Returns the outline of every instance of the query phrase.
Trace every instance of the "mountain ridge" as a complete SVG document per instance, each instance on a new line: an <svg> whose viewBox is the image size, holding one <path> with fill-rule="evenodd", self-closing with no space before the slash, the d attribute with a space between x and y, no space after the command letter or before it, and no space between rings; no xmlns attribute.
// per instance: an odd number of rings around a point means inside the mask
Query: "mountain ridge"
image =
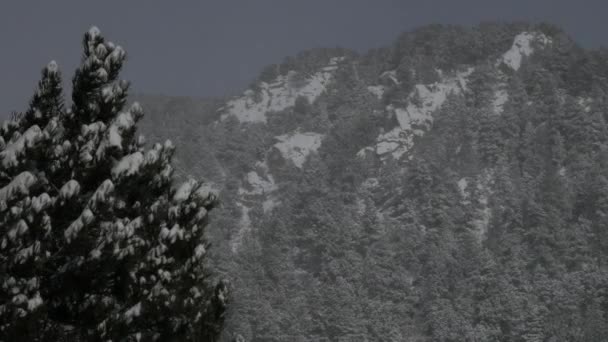
<svg viewBox="0 0 608 342"><path fill-rule="evenodd" d="M218 245L214 252L216 271L233 278L236 290L234 306L229 315L227 338L238 333L251 341L315 340L367 340L426 341L481 340L530 341L534 336L562 340L591 340L606 329L606 295L594 293L608 274L602 264L603 221L602 188L608 174L606 132L608 73L605 50L583 50L562 31L549 25L511 24L485 24L472 28L432 25L401 35L392 46L361 54L343 49L315 49L266 68L244 94L210 103L188 104L173 118L162 104L142 130L156 139L178 137L183 150L176 153L182 176L191 174L212 180L221 186L224 205L210 226ZM559 327L563 320L580 327L566 331ZM560 303L575 302L576 309Z"/></svg>

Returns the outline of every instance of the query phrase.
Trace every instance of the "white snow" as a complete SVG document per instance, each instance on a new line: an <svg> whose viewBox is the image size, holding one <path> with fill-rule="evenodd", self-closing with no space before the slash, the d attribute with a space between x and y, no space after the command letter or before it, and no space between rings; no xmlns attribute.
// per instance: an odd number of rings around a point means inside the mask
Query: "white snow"
<svg viewBox="0 0 608 342"><path fill-rule="evenodd" d="M174 195L173 200L173 201L178 203L187 200L192 192L197 183L194 179L190 179L189 180L183 183L178 189Z"/></svg>
<svg viewBox="0 0 608 342"><path fill-rule="evenodd" d="M460 192L461 196L466 199L468 196L467 192L466 191L468 186L468 182L466 178L462 178L457 182Z"/></svg>
<svg viewBox="0 0 608 342"><path fill-rule="evenodd" d="M593 101L593 99L588 97L584 98L582 98L582 97L577 100L578 104L582 107L585 112L590 112L591 110L591 105Z"/></svg>
<svg viewBox="0 0 608 342"><path fill-rule="evenodd" d="M105 131L106 127L104 123L100 121L98 121L87 125L83 125L81 129L81 134L82 136L86 136L90 134L97 134L101 132Z"/></svg>
<svg viewBox="0 0 608 342"><path fill-rule="evenodd" d="M112 177L115 179L120 177L124 177L129 176L136 174L139 170L141 166L144 161L144 155L139 151L128 155L122 158L112 169Z"/></svg>
<svg viewBox="0 0 608 342"><path fill-rule="evenodd" d="M274 177L269 173L269 169L266 161L256 163L256 170L248 173L243 181L244 185L238 188L238 193L243 200L247 201L247 196L263 196L262 207L264 213L268 213L281 203L275 198L273 194L279 188L275 181ZM253 200L259 202L260 198Z"/></svg>
<svg viewBox="0 0 608 342"><path fill-rule="evenodd" d="M202 244L198 244L194 251L194 256L197 260L201 258L206 252L205 246Z"/></svg>
<svg viewBox="0 0 608 342"><path fill-rule="evenodd" d="M262 203L263 212L266 213L267 213L271 211L281 203L281 202L275 199L271 198L267 199Z"/></svg>
<svg viewBox="0 0 608 342"><path fill-rule="evenodd" d="M31 206L35 213L38 213L45 209L49 207L52 202L51 198L50 197L47 193L44 193L39 196L33 197L32 199Z"/></svg>
<svg viewBox="0 0 608 342"><path fill-rule="evenodd" d="M127 324L130 324L134 318L140 316L141 312L141 302L138 302L138 303L127 310L124 314L125 319Z"/></svg>
<svg viewBox="0 0 608 342"><path fill-rule="evenodd" d="M122 148L122 136L123 132L131 128L135 123L133 118L130 112L121 112L117 117L111 125L109 129L108 140L109 146L113 146L115 147Z"/></svg>
<svg viewBox="0 0 608 342"><path fill-rule="evenodd" d="M231 249L233 253L236 253L243 242L244 237L251 232L252 229L250 215L249 217L250 208L242 204L237 202L236 204L241 210L241 218L239 224L239 229L234 237L231 242Z"/></svg>
<svg viewBox="0 0 608 342"><path fill-rule="evenodd" d="M80 187L79 183L75 180L70 180L63 185L59 192L59 198L63 200L66 200L72 198L72 197L77 195L80 191Z"/></svg>
<svg viewBox="0 0 608 342"><path fill-rule="evenodd" d="M382 98L386 90L386 87L382 85L374 85L372 86L368 86L367 89L379 99L383 99Z"/></svg>
<svg viewBox="0 0 608 342"><path fill-rule="evenodd" d="M443 105L447 98L451 94L457 94L466 89L466 78L472 73L473 67L458 73L452 77L444 77L443 81L428 85L422 84L418 84L410 95L408 105L404 108L399 108L392 105L387 106L386 110L396 116L399 126L379 136L375 148L376 153L381 156L390 155L395 159L399 159L413 147L415 136L422 136L427 130L431 128L433 120L432 114ZM358 153L365 154L363 150Z"/></svg>
<svg viewBox="0 0 608 342"><path fill-rule="evenodd" d="M96 190L89 200L88 206L94 210L99 204L103 203L109 199L110 195L114 189L114 185L112 181L107 178Z"/></svg>
<svg viewBox="0 0 608 342"><path fill-rule="evenodd" d="M535 32L522 32L514 38L514 41L511 48L505 53L503 55L499 63L503 63L516 71L520 68L523 58L531 55L534 51L532 43L537 42L543 45L547 45L551 43L551 39L541 33Z"/></svg>
<svg viewBox="0 0 608 342"><path fill-rule="evenodd" d="M86 224L90 223L93 219L93 214L87 207L77 219L73 221L70 225L64 232L64 237L69 244L78 234L82 230Z"/></svg>
<svg viewBox="0 0 608 342"><path fill-rule="evenodd" d="M366 157L369 154L367 153L372 153L374 152L374 148L369 146L363 148L357 152L357 157L362 158Z"/></svg>
<svg viewBox="0 0 608 342"><path fill-rule="evenodd" d="M197 200L203 205L207 205L216 200L219 196L217 188L211 183L202 183L204 184L199 184L198 188L193 192L193 197Z"/></svg>
<svg viewBox="0 0 608 342"><path fill-rule="evenodd" d="M395 85L399 85L400 83L397 77L396 70L389 70L391 71L386 71L381 74L380 77L380 78L384 79L388 79L392 81Z"/></svg>
<svg viewBox="0 0 608 342"><path fill-rule="evenodd" d="M306 78L303 84L295 84L296 72L290 72L286 75L278 76L272 83L260 82L259 87L259 96L257 99L252 89L244 92L243 96L228 101L225 108L226 112L222 116L222 120L230 115L234 115L241 122L266 122L266 112L280 111L284 110L295 105L295 100L300 96L304 96L311 104L315 101L317 97L323 93L331 80L341 58L332 58L327 66Z"/></svg>
<svg viewBox="0 0 608 342"><path fill-rule="evenodd" d="M239 194L257 195L261 195L268 194L274 191L278 188L276 184L272 175L268 174L265 179L261 177L256 171L250 171L246 177L246 181L249 185L251 189L239 188Z"/></svg>
<svg viewBox="0 0 608 342"><path fill-rule="evenodd" d="M88 32L88 33L92 39L100 35L100 29L96 26L91 26Z"/></svg>
<svg viewBox="0 0 608 342"><path fill-rule="evenodd" d="M58 72L59 68L57 63L55 60L51 60L48 64L46 70L51 74L55 74Z"/></svg>
<svg viewBox="0 0 608 342"><path fill-rule="evenodd" d="M29 189L35 184L37 180L35 176L31 172L25 171L16 176L10 183L0 189L0 202L7 202L17 195L26 195L29 193Z"/></svg>
<svg viewBox="0 0 608 342"><path fill-rule="evenodd" d="M496 114L500 114L503 112L505 103L506 103L509 97L509 96L508 92L504 89L499 89L495 91L494 96L492 103L493 112Z"/></svg>
<svg viewBox="0 0 608 342"><path fill-rule="evenodd" d="M33 146L43 138L42 130L37 125L33 125L26 130L19 138L12 142L7 145L4 150L0 152L0 159L4 168L9 168L18 165L18 158L22 156L25 152L25 149Z"/></svg>
<svg viewBox="0 0 608 342"><path fill-rule="evenodd" d="M284 158L292 161L296 167L301 168L310 152L316 152L321 145L321 143L324 137L322 134L311 132L302 133L297 131L292 133L279 136L275 138L280 141L273 146L278 149Z"/></svg>
<svg viewBox="0 0 608 342"><path fill-rule="evenodd" d="M43 301L41 297L39 292L35 292L37 293L33 297L29 299L27 304L29 312L33 311L41 305L42 305Z"/></svg>
<svg viewBox="0 0 608 342"><path fill-rule="evenodd" d="M462 203L465 205L475 205L476 212L472 224L475 229L474 233L480 242L485 239L490 221L492 216L492 211L489 205L489 201L493 193L492 187L494 180L494 174L493 170L486 170L481 174L475 177L477 186L473 190L469 185L469 180L463 177L458 183L463 199Z"/></svg>
<svg viewBox="0 0 608 342"><path fill-rule="evenodd" d="M372 178L368 178L362 182L361 186L365 189L371 189L375 188L379 185L379 181L377 178L373 177Z"/></svg>

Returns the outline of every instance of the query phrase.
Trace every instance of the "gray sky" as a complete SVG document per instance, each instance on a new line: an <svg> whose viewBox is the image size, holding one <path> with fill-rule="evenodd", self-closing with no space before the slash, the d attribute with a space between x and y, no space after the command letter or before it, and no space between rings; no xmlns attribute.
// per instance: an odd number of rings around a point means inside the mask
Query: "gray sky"
<svg viewBox="0 0 608 342"><path fill-rule="evenodd" d="M605 15L608 11L608 0L433 0L417 1L401 0L207 0L203 1L111 0L90 1L86 0L6 0L0 2L0 118L5 118L10 110L24 110L39 77L40 69L52 58L59 63L65 77L68 81L80 58L82 34L92 25L98 26L106 37L125 48L129 57L123 77L129 79L135 92L173 95L204 96L231 94L246 87L264 65L276 62L301 50L316 47L343 47L361 50L390 44L400 32L431 23L442 23L472 25L481 21L544 20L559 24L586 47L608 46L608 22Z"/></svg>

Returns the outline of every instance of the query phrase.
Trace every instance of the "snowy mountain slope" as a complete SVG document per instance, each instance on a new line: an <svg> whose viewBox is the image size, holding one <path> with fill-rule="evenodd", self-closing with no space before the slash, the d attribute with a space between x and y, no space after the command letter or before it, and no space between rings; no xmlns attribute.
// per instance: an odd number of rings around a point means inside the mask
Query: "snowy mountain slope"
<svg viewBox="0 0 608 342"><path fill-rule="evenodd" d="M205 122L197 123L196 144L181 143L184 174L203 174L219 184L225 204L210 227L216 243L217 264L222 272L236 274L234 281L241 297L229 319L229 328L253 340L273 340L267 331L302 340L335 340L344 336L364 336L362 340L406 340L425 335L421 340L491 340L502 325L487 330L464 319L455 323L444 317L474 317L476 311L462 312L463 308L443 307L453 300L433 297L439 292L451 297L450 285L467 293L473 279L444 280L452 269L472 277L480 270L459 268L477 265L511 267L496 259L482 259L500 250L505 255L525 255L526 241L547 241L548 232L534 233L544 219L568 211L540 208L560 200L544 201L546 189L569 191L585 183L587 170L572 163L593 164L594 157L579 157L584 153L596 153L603 130L586 132L586 125L603 125L602 102L590 89L605 89L600 77L591 77L580 63L600 66L603 55L584 54L560 32L540 25L498 25L467 29L434 26L406 34L389 47L360 54L354 52L326 53L309 52L272 69L280 70L260 78L243 93L204 111ZM580 195L555 196L559 199L587 198ZM515 241L521 244L506 251L501 248ZM451 328L444 332L441 324L449 321ZM475 330L475 337L461 335ZM556 254L541 260L557 260ZM467 332L459 332L458 326L466 326ZM552 222L550 227L561 227L559 222ZM559 120L548 120L560 112ZM566 177L568 185L558 185ZM433 308L442 308L442 316ZM188 134L196 135L189 126Z"/></svg>
<svg viewBox="0 0 608 342"><path fill-rule="evenodd" d="M327 65L319 70L315 73L306 77L302 80L296 80L300 75L295 71L291 71L284 75L278 76L272 83L261 82L258 84L259 88L258 90L247 89L242 96L233 99L227 102L222 115L223 120L230 115L237 117L240 122L266 122L266 114L269 112L276 112L284 110L295 105L295 101L299 96L303 96L311 103L326 90L327 85L331 82L334 71L338 68L338 64L344 59L341 57L335 57L330 59Z"/></svg>

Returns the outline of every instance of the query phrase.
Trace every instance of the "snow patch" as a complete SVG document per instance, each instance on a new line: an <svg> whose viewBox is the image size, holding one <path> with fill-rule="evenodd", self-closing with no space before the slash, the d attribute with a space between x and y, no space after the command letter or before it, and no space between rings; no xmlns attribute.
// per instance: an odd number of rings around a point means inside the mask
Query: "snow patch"
<svg viewBox="0 0 608 342"><path fill-rule="evenodd" d="M466 199L467 197L468 199L468 195L466 191L468 186L468 182L466 178L462 178L457 182L460 192L461 196Z"/></svg>
<svg viewBox="0 0 608 342"><path fill-rule="evenodd" d="M273 146L278 149L284 158L292 161L296 167L301 168L310 152L316 152L321 145L324 135L318 133L310 132L301 133L296 131L296 132L278 136L275 138L280 141Z"/></svg>
<svg viewBox="0 0 608 342"><path fill-rule="evenodd" d="M427 130L431 128L433 120L432 113L440 108L450 94L458 94L466 90L467 78L473 71L473 67L457 73L452 77L444 77L443 81L427 85L423 84L417 84L409 97L409 104L404 108L399 108L392 105L387 106L386 110L396 116L399 126L385 133L378 136L375 148L376 154L382 157L390 154L394 159L399 159L413 147L415 136L422 136ZM365 149L358 151L358 154L365 155Z"/></svg>
<svg viewBox="0 0 608 342"><path fill-rule="evenodd" d="M267 213L271 211L281 203L281 202L275 199L271 198L267 199L262 203L263 212L266 213Z"/></svg>
<svg viewBox="0 0 608 342"><path fill-rule="evenodd" d="M505 103L506 103L509 97L509 96L508 92L504 89L500 89L495 91L494 96L492 103L493 112L496 114L500 114L503 112Z"/></svg>
<svg viewBox="0 0 608 342"><path fill-rule="evenodd" d="M475 211L475 216L471 222L474 228L474 233L480 242L484 240L486 236L492 215L492 211L489 205L489 201L493 193L492 186L494 179L494 174L492 170L485 170L483 173L474 178L476 185L475 187L471 187L468 178L463 178L458 181L458 186L462 196L463 197L462 204L467 206L474 205Z"/></svg>
<svg viewBox="0 0 608 342"><path fill-rule="evenodd" d="M383 99L382 98L386 90L386 87L381 85L375 85L373 86L369 86L367 87L368 91L369 91L379 99Z"/></svg>
<svg viewBox="0 0 608 342"><path fill-rule="evenodd" d="M344 57L335 57L330 59L329 64L317 72L304 79L301 84L296 78L298 74L292 71L285 75L278 76L272 83L259 82L259 89L257 93L250 89L244 92L243 96L228 101L225 108L226 112L222 116L222 120L233 114L241 122L266 122L266 112L275 112L284 110L295 105L296 99L300 96L306 97L311 104L323 93L333 77L334 71L338 68L338 64Z"/></svg>
<svg viewBox="0 0 608 342"><path fill-rule="evenodd" d="M235 236L231 242L231 249L233 253L236 253L243 242L244 237L251 232L252 229L250 215L249 217L250 208L240 203L235 204L240 208L241 212L241 218L239 224L239 228Z"/></svg>
<svg viewBox="0 0 608 342"><path fill-rule="evenodd" d="M252 171L247 174L246 179L247 184L249 185L250 189L239 188L239 194L256 195L263 195L268 194L274 191L278 188L276 184L272 175L268 174L266 178L262 178L256 171Z"/></svg>
<svg viewBox="0 0 608 342"><path fill-rule="evenodd" d="M390 70L382 73L380 76L381 79L387 79L391 81L396 85L399 85L400 83L397 77L397 75L396 70Z"/></svg>
<svg viewBox="0 0 608 342"><path fill-rule="evenodd" d="M533 42L538 42L544 46L551 44L552 40L544 34L536 32L522 32L514 38L514 41L511 48L504 54L499 62L504 64L516 71L520 69L523 58L531 55L534 51Z"/></svg>

